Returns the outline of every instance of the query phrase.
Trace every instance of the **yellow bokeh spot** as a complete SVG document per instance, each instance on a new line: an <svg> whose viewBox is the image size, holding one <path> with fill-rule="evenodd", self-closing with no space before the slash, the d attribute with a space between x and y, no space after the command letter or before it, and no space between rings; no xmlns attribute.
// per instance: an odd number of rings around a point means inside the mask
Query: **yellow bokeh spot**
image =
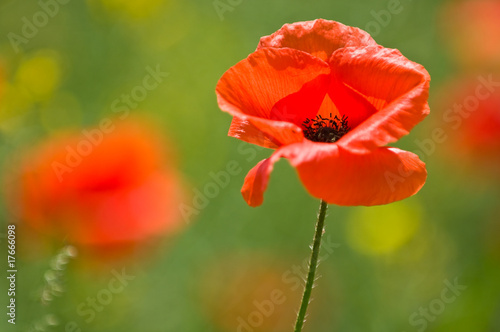
<svg viewBox="0 0 500 332"><path fill-rule="evenodd" d="M44 101L49 99L59 85L61 78L61 69L56 55L51 52L40 52L34 56L21 62L15 75L15 85L26 90L32 97L34 101Z"/></svg>
<svg viewBox="0 0 500 332"><path fill-rule="evenodd" d="M129 18L134 19L142 19L150 17L154 14L158 12L159 8L164 4L165 0L88 0L92 3L100 2L100 5L107 11L112 14L124 15Z"/></svg>
<svg viewBox="0 0 500 332"><path fill-rule="evenodd" d="M1 60L0 63L0 101L1 101L4 91L5 82L5 78L3 69L1 65Z"/></svg>
<svg viewBox="0 0 500 332"><path fill-rule="evenodd" d="M0 99L0 120L6 120L17 116L22 114L29 109L32 105L32 101L31 94L26 91L27 90L18 86L7 83L3 88L3 92Z"/></svg>
<svg viewBox="0 0 500 332"><path fill-rule="evenodd" d="M364 254L373 255L379 255L388 254L395 251L410 240L415 234L419 227L421 219L421 209L416 203L398 202L387 205L371 207L361 207L354 209L347 223L347 237L350 245L356 250Z"/></svg>

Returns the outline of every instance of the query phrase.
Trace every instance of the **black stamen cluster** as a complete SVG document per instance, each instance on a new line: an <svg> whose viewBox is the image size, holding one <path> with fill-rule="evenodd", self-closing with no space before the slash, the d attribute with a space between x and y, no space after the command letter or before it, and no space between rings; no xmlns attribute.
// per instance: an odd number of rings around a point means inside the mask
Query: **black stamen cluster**
<svg viewBox="0 0 500 332"><path fill-rule="evenodd" d="M303 132L305 137L310 140L315 142L319 142L332 143L337 141L343 136L349 132L350 128L348 125L347 116L343 115L340 119L337 115L332 118L332 114L330 112L330 118L325 118L318 114L315 119L306 119L303 124Z"/></svg>

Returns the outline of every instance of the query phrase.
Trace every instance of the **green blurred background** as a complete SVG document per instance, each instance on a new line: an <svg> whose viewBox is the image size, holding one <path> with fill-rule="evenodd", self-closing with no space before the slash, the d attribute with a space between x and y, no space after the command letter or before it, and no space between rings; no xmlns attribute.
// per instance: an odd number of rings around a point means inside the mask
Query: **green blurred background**
<svg viewBox="0 0 500 332"><path fill-rule="evenodd" d="M500 332L500 220L498 163L485 167L471 156L467 160L456 158L451 138L422 149L436 127L450 130L443 121L443 113L464 97L447 94L446 86L457 77L498 76L500 60L495 53L489 59L466 57L461 52L476 50L460 43L464 17L453 17L446 9L459 3L430 0L319 1L101 0L57 2L57 13L14 47L9 32L22 36L23 16L30 20L43 8L37 1L0 1L0 9L0 81L0 155L5 179L12 187L11 170L17 168L15 156L63 130L79 130L96 126L102 118L114 116L112 102L142 83L148 67L168 73L164 80L130 111L133 117L144 117L155 123L177 153L177 166L184 180L187 202L213 180L210 174L225 170L229 162L237 162L239 171L204 207L187 219L183 230L159 243L144 243L140 256L130 252L129 258L98 264L81 262L92 258L56 256L65 245L62 239L40 253L37 243L18 231L17 243L25 249L17 252L16 326L10 325L2 312L0 331L291 331L303 286L296 287L304 259L308 258L318 201L306 193L295 172L285 160L276 164L263 206L250 209L239 193L246 171L272 152L226 137L231 118L217 108L214 88L222 73L254 50L260 37L272 33L286 23L323 18L368 30L379 44L400 50L406 57L425 66L432 78L430 97L431 115L396 146L418 153L428 166L429 178L424 188L415 197L383 207L364 208L331 206L326 224L326 242L313 302L304 331L408 331ZM91 297L96 297L122 269L134 277L90 318L77 309ZM6 252L7 223L23 223L10 213L11 192L3 190L1 251ZM55 272L57 276L55 298L42 305L39 295ZM445 304L441 297L451 282L461 285L454 298ZM2 276L0 286L2 309L8 304L6 279ZM284 297L269 309L269 301L277 289ZM2 271L7 271L6 254L0 254ZM500 41L483 35L487 43L498 45ZM399 2L397 13L388 11Z"/></svg>

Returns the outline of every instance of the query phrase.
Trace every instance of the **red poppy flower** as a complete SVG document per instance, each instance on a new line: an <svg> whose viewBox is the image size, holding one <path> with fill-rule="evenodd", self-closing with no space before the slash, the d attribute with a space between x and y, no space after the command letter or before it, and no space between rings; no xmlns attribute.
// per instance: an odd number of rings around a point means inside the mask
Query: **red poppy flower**
<svg viewBox="0 0 500 332"><path fill-rule="evenodd" d="M123 245L136 243L155 236L176 231L183 224L179 215L180 183L179 178L172 166L164 163L161 144L158 136L152 133L149 126L121 122L114 124L114 129L107 128L106 132L95 129L86 132L91 134L72 133L53 138L26 154L20 172L18 212L20 221L40 231L64 238L72 244L81 244L86 246Z"/></svg>
<svg viewBox="0 0 500 332"><path fill-rule="evenodd" d="M396 141L406 134L430 112L427 102L430 76L422 66L406 59L399 51L379 46L366 32L331 21L317 20L285 25L272 35L261 38L257 50L228 70L217 83L216 92L220 108L234 116L229 132L230 136L265 147L276 149L273 155L257 164L246 177L241 193L251 207L261 205L273 164L281 157L287 158L296 169L302 182L311 195L337 205L373 205L384 204L403 199L418 192L426 180L426 167L415 154L385 145Z"/></svg>

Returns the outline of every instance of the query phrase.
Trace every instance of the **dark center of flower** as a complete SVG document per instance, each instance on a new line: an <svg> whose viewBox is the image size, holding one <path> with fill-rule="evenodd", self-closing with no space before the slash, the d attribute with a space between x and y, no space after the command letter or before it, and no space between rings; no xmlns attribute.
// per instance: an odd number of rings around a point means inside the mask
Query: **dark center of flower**
<svg viewBox="0 0 500 332"><path fill-rule="evenodd" d="M333 118L331 113L329 118L325 118L320 115L318 115L312 120L308 118L302 123L304 136L311 141L318 142L333 143L339 140L343 136L349 132L351 128L348 126L347 116L343 115L341 119L337 115Z"/></svg>

